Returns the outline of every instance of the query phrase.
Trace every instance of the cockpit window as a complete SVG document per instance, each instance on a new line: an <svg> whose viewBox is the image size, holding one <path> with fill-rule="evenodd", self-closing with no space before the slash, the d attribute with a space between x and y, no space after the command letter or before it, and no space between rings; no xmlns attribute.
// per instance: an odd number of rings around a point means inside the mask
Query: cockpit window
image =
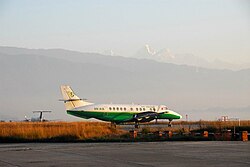
<svg viewBox="0 0 250 167"><path fill-rule="evenodd" d="M162 107L161 110L167 110L169 108L165 107Z"/></svg>

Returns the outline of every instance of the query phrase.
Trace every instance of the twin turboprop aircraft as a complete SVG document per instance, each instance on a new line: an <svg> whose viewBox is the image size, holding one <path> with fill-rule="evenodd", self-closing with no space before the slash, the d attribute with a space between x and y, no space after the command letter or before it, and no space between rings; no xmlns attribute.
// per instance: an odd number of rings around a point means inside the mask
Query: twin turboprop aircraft
<svg viewBox="0 0 250 167"><path fill-rule="evenodd" d="M149 122L155 119L169 119L169 126L171 126L171 121L175 119L181 119L182 117L181 115L173 111L168 109L165 105L147 105L125 104L96 104L88 102L84 99L80 99L73 91L69 86L61 86L61 92L63 96L62 102L64 101L67 113L74 116L86 119L94 118L99 120L111 122L111 126L115 126L118 124L128 122L135 122L135 128L139 128L139 123L145 122Z"/></svg>

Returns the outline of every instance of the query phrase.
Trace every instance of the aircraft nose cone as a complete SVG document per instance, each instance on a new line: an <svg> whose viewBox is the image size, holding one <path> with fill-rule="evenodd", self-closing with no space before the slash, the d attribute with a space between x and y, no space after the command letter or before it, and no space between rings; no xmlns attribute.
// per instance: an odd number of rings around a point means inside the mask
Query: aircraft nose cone
<svg viewBox="0 0 250 167"><path fill-rule="evenodd" d="M176 119L181 119L183 117L181 115L175 112L174 111L174 115L178 118Z"/></svg>
<svg viewBox="0 0 250 167"><path fill-rule="evenodd" d="M170 114L171 113L173 116L174 114L175 119L181 119L183 117L181 115L171 110L168 110Z"/></svg>
<svg viewBox="0 0 250 167"><path fill-rule="evenodd" d="M175 112L174 112L176 117L178 118L176 119L181 119L183 117L181 115Z"/></svg>

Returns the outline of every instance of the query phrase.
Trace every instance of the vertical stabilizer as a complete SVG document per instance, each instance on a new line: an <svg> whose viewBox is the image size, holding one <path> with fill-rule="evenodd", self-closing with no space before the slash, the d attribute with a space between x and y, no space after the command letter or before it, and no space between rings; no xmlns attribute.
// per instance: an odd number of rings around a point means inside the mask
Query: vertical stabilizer
<svg viewBox="0 0 250 167"><path fill-rule="evenodd" d="M87 102L82 99L81 99L76 95L75 94L71 88L71 87L66 85L62 85L61 88L61 92L63 96L63 100L65 104L66 110L68 110L84 106L89 105L94 103L91 103Z"/></svg>

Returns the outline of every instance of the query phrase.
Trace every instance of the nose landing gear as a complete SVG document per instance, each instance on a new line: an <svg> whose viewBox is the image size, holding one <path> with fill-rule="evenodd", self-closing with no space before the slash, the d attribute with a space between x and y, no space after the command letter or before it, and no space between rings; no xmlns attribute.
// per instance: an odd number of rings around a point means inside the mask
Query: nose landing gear
<svg viewBox="0 0 250 167"><path fill-rule="evenodd" d="M172 127L172 119L169 119L168 127Z"/></svg>

